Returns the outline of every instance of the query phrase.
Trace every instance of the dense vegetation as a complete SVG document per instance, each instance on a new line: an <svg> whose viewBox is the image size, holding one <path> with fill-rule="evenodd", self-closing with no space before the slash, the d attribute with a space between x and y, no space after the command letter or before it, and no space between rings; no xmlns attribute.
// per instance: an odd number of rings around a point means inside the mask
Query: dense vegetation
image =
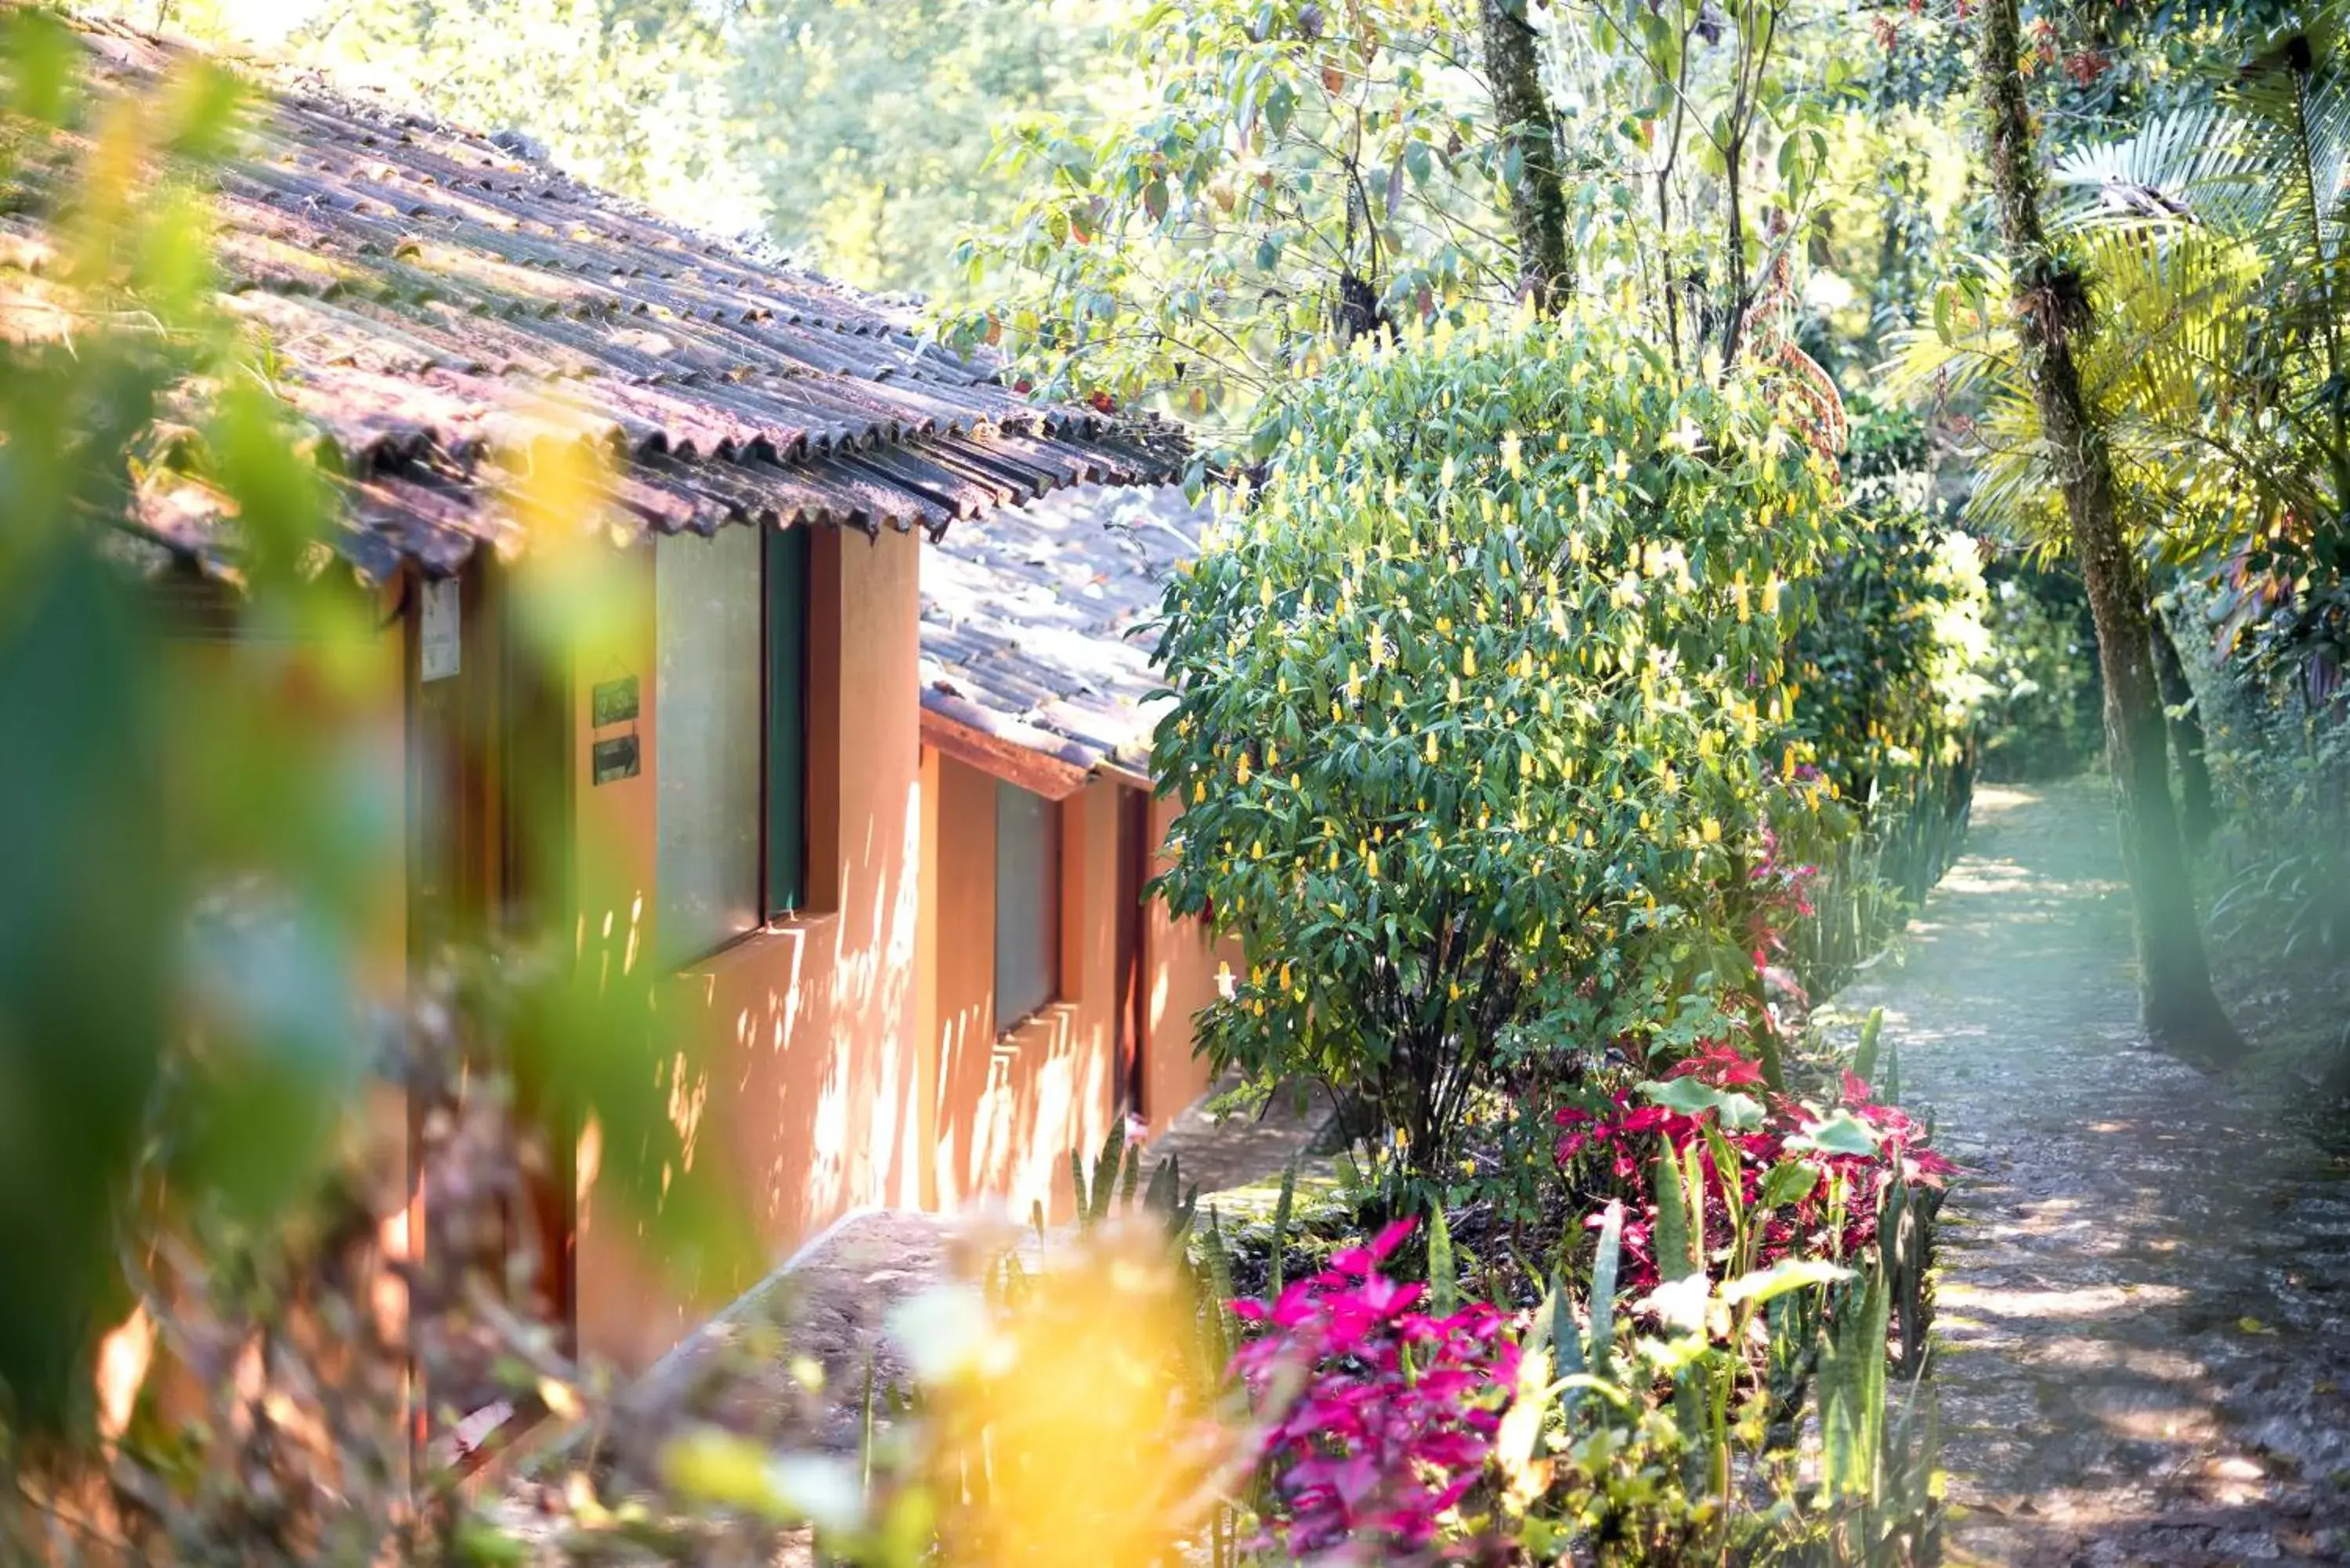
<svg viewBox="0 0 2350 1568"><path fill-rule="evenodd" d="M452 1244L409 1272L413 1333L379 1331L382 1200L345 1134L369 1086L444 1095L473 1027L503 1062L417 1151L442 1239L493 1224L531 1160L593 1110L613 1151L652 1147L643 1066L668 1049L648 987L589 988L554 954L461 950L380 1054L351 1002L365 870L397 850L348 704L367 606L311 569L334 490L270 389L267 348L205 306L205 165L234 134L233 78L194 68L155 105L84 102L71 29L31 8L0 16L0 212L63 214L44 285L89 332L0 334L0 716L41 772L0 785L0 1248L44 1266L0 1304L0 1552L54 1562L745 1560L806 1526L833 1562L1169 1561L1925 1562L1935 1549L1929 1269L1949 1165L1902 1102L1898 1037L1815 1030L1808 1010L1882 950L1956 854L1978 778L2045 776L2108 757L2126 826L2149 1033L2210 1065L2241 1058L2206 950L2286 962L2319 1012L2350 955L2346 280L2350 62L2340 8L1936 1L1854 14L1814 0L1212 0L1097 8L1033 0L348 3L302 22L291 47L379 71L630 192L766 236L873 285L932 290L930 327L1038 389L1190 419L1211 539L1166 594L1156 780L1183 805L1153 894L1244 944L1246 968L1200 1020L1203 1046L1253 1100L1310 1085L1346 1106L1332 1184L1284 1179L1269 1224L1229 1229L1116 1139L1078 1179L1079 1225L1042 1273L997 1246L909 1326L919 1386L862 1388L854 1461L687 1402L647 1409L571 1360ZM129 507L163 389L192 373L231 389L182 442L242 519L244 615L301 628L159 691L141 603L100 525ZM411 1443L407 1379L462 1366L613 1441L515 1515ZM127 1317L192 1374L200 1420L90 1396L99 1331ZM742 1244L724 1195L612 1155L616 1191L661 1192L681 1253ZM599 585L576 555L527 587L549 659L596 636ZM552 458L517 504L553 513L587 492ZM577 1088L560 1109L504 1102L525 1068Z"/></svg>
<svg viewBox="0 0 2350 1568"><path fill-rule="evenodd" d="M1568 318L1359 349L1279 416L1287 428L1264 483L1172 591L1162 653L1180 700L1161 726L1155 771L1187 801L1164 890L1179 914L1212 909L1246 940L1250 973L1201 1020L1211 1050L1270 1081L1306 1072L1366 1099L1421 1176L1453 1165L1463 1113L1510 1060L1566 1061L1590 1042L1623 1041L1639 1061L1723 1030L1751 998L1755 967L1739 939L1771 855L1772 804L1787 815L1805 793L1783 770L1791 725L1782 650L1837 528L1833 467L1784 426L1769 384L1695 380L1599 321Z"/></svg>

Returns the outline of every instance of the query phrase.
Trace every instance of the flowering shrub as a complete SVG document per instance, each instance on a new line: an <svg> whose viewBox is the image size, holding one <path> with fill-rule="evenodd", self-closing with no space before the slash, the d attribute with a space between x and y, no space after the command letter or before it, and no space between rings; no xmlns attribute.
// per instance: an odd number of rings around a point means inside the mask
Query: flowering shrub
<svg viewBox="0 0 2350 1568"><path fill-rule="evenodd" d="M1636 1103L1634 1089L1617 1089L1597 1110L1569 1106L1556 1111L1558 1163L1570 1173L1596 1173L1610 1194L1627 1198L1627 1216L1623 1228L1624 1281L1637 1290L1662 1282L1655 1236L1662 1205L1676 1199L1656 1190L1663 1156L1700 1175L1703 1200L1689 1208L1690 1225L1715 1238L1729 1235L1734 1221L1721 1157L1733 1161L1738 1214L1759 1218L1752 1268L1765 1269L1794 1258L1850 1260L1876 1244L1877 1219L1890 1182L1939 1187L1954 1168L1927 1146L1920 1126L1898 1107L1876 1103L1869 1085L1849 1071L1843 1073L1834 1106L1825 1113L1768 1088L1760 1064L1726 1043L1714 1042L1675 1065L1662 1083L1639 1085L1648 1103Z"/></svg>
<svg viewBox="0 0 2350 1568"><path fill-rule="evenodd" d="M1268 1515L1275 1539L1291 1553L1306 1557L1345 1549L1377 1559L1382 1546L1417 1550L1434 1539L1441 1519L1477 1483L1518 1373L1519 1351L1499 1313L1481 1302L1440 1318L1418 1310L1425 1287L1388 1280L1380 1266L1413 1228L1408 1220L1385 1228L1367 1245L1336 1253L1328 1269L1287 1287L1274 1302L1237 1301L1233 1313L1267 1331L1237 1352L1232 1366L1258 1406L1278 1405L1264 1433L1263 1456L1273 1495ZM1279 1400L1289 1380L1303 1375L1304 1384L1284 1406Z"/></svg>
<svg viewBox="0 0 2350 1568"><path fill-rule="evenodd" d="M1686 372L1613 319L1577 317L1359 351L1298 392L1265 427L1274 439L1263 486L1219 520L1191 569L1170 581L1160 656L1176 695L1156 732L1152 772L1183 805L1158 888L1177 915L1205 915L1248 949L1248 971L1197 1019L1203 1051L1263 1083L1309 1075L1356 1095L1399 1139L1415 1177L1456 1171L1465 1106L1511 1057L1678 1029L1685 1000L1740 984L1736 895L1764 819L1765 766L1793 721L1781 665L1820 563L1842 535L1835 472L1797 436L1774 382L1742 371L1723 382Z"/></svg>

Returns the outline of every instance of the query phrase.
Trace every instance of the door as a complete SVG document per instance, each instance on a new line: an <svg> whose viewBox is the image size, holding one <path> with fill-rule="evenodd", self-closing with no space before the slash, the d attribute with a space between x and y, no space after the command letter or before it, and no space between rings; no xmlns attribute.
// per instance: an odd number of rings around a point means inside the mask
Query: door
<svg viewBox="0 0 2350 1568"><path fill-rule="evenodd" d="M570 820L571 734L567 670L550 668L521 644L495 566L478 557L457 576L436 584L412 581L409 619L410 769L409 946L413 992L421 997L446 989L453 976L473 974L490 981L527 949L558 933L571 896L565 849ZM500 1059L500 1041L458 1007L451 1017L463 1066L453 1084L416 1083L410 1098L411 1170L421 1166L421 1138L430 1118L463 1110L465 1087L486 1070L510 1073L518 1120L547 1129L544 1159L525 1165L517 1189L497 1200L494 1225L435 1223L429 1210L417 1232L444 1253L436 1262L480 1270L505 1282L516 1255L534 1254L538 1267L507 1305L533 1320L556 1325L567 1349L574 1322L574 1249L576 1231L570 1117L558 1113L555 1085L535 1081L515 1063ZM502 1399L485 1367L464 1386L429 1389L426 1405L468 1411L452 1435L461 1452L475 1453L518 1412Z"/></svg>
<svg viewBox="0 0 2350 1568"><path fill-rule="evenodd" d="M1118 792L1117 971L1118 975L1118 1111L1145 1120L1151 1111L1147 1103L1148 971L1146 888L1150 874L1150 795L1140 788L1120 787Z"/></svg>

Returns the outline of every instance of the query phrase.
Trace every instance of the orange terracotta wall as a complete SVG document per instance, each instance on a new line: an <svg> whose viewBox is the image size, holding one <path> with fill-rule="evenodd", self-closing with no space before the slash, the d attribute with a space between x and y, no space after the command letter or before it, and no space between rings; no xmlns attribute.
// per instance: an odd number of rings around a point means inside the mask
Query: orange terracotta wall
<svg viewBox="0 0 2350 1568"><path fill-rule="evenodd" d="M1240 965L1238 943L1213 940L1201 921L1171 917L1163 901L1154 898L1146 905L1144 1109L1153 1133L1163 1131L1174 1116L1208 1089L1211 1075L1206 1062L1194 1054L1193 1015L1217 997L1219 968ZM1149 818L1152 846L1163 844L1180 806L1170 797L1153 799Z"/></svg>
<svg viewBox="0 0 2350 1568"><path fill-rule="evenodd" d="M1066 1154L1100 1146L1114 1107L1117 1064L1117 784L1097 780L1061 803L1061 984L1056 1001L1000 1035L993 999L995 780L958 761L931 753L925 762L937 791L926 838L934 847L936 870L926 933L934 947L934 992L924 1012L924 1036L934 1044L938 1065L935 1115L936 1205L951 1209L982 1199L1001 1201L1021 1218L1040 1201L1056 1220L1071 1212Z"/></svg>
<svg viewBox="0 0 2350 1568"><path fill-rule="evenodd" d="M764 1255L751 1272L656 1288L639 1228L599 1210L591 1189L583 1207L578 1291L582 1344L636 1365L664 1349L825 1222L858 1205L919 1205L929 1141L915 1043L917 910L922 813L917 705L917 540L891 533L874 540L827 532L816 535L811 639L810 911L743 939L664 987L663 1004L682 1049L651 1085L671 1106L687 1164L720 1160L723 1183L747 1210ZM652 566L650 549L641 555L639 640L613 649L614 663L639 674L643 772L636 780L580 791L581 852L607 860L581 916L587 961L619 963L653 950L655 832ZM587 775L586 690L598 678L598 659L580 661L582 779Z"/></svg>
<svg viewBox="0 0 2350 1568"><path fill-rule="evenodd" d="M577 1301L582 1346L632 1366L647 1364L833 1218L867 1204L951 1209L996 1201L1022 1219L1040 1200L1055 1219L1068 1215L1067 1151L1098 1147L1114 1112L1118 1063L1118 783L1097 779L1061 804L1063 981L1059 1000L1000 1036L993 1002L995 780L919 743L917 541L817 535L811 638L810 911L742 940L661 989L680 1049L648 1085L670 1106L681 1163L719 1177L753 1217L761 1254L752 1267L681 1282L657 1266L662 1238L599 1194L593 1178L607 1152L584 1139ZM652 554L631 551L630 596L618 624L576 666L581 962L607 977L629 973L654 950L657 712ZM1191 922L1171 922L1154 906L1144 919L1147 1107L1159 1126L1205 1087L1205 1070L1191 1056L1191 1012L1213 994L1220 954ZM592 742L626 730L592 730L589 689L623 672L639 676L640 775L598 788L588 784ZM1154 806L1152 833L1162 836L1172 806Z"/></svg>

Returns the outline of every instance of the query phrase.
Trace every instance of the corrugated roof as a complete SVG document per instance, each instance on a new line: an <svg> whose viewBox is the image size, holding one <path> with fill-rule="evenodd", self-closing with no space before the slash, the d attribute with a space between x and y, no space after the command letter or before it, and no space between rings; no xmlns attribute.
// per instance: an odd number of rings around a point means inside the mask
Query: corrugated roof
<svg viewBox="0 0 2350 1568"><path fill-rule="evenodd" d="M1186 501L1178 487L1127 490L1076 489L1021 511L1001 511L949 533L921 561L920 676L925 713L1081 772L1105 767L1148 777L1150 739L1166 684L1151 665L1165 585L1179 562L1196 556L1209 512Z"/></svg>
<svg viewBox="0 0 2350 1568"><path fill-rule="evenodd" d="M700 234L508 152L489 140L399 109L335 94L316 76L269 72L243 157L219 171L217 257L224 305L273 345L285 399L340 455L350 495L340 549L363 573L380 577L411 558L433 574L455 570L480 544L511 542L510 470L495 460L548 438L598 441L614 457L613 514L643 528L708 531L730 521L942 530L948 523L1076 483L1164 482L1182 462L1177 426L1030 401L1000 383L993 369L918 340L907 309ZM179 556L214 564L233 547L217 504L193 484L153 485L132 527ZM0 318L38 314L47 242L38 218L0 213ZM181 47L117 25L85 26L100 79L132 91L156 81Z"/></svg>

